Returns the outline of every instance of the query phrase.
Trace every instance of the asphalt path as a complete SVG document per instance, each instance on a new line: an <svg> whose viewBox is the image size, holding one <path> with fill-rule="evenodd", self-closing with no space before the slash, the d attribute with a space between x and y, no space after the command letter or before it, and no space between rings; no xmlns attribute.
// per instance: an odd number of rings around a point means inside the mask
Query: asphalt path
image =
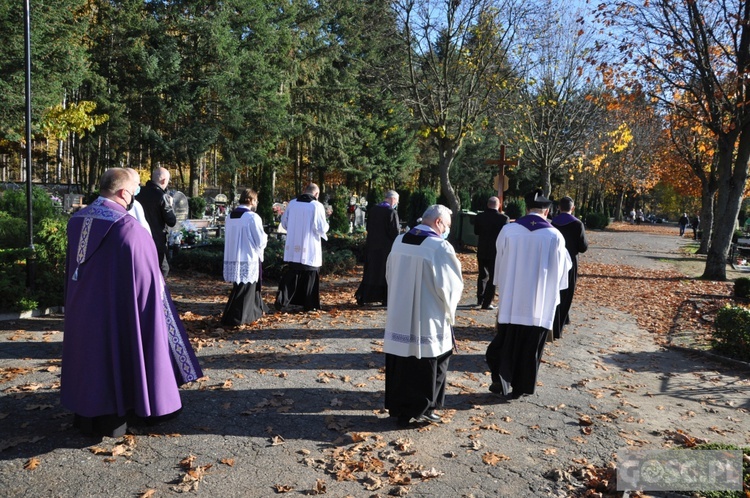
<svg viewBox="0 0 750 498"><path fill-rule="evenodd" d="M582 475L614 462L617 452L630 448L665 448L688 439L750 445L750 387L745 369L714 362L703 356L661 346L629 314L591 302L575 302L564 338L546 346L536 395L508 402L489 392L484 352L493 334L494 313L473 308L476 273L465 273L466 286L456 329L458 352L451 358L447 404L440 423L400 428L383 412L383 373L382 334L385 309L365 308L356 319L342 317L332 305L323 313L299 314L294 326L282 321L261 330L238 332L226 340L202 343L198 355L207 377L183 389L184 412L177 418L154 427L138 428L125 438L89 438L72 429L72 415L59 405L59 387L62 316L0 322L0 495L8 497L137 496L170 496L187 491L192 496L264 497L280 495L466 497L572 496L582 488ZM660 269L672 266L686 240L673 236L626 232L590 232L591 248L580 260ZM183 313L194 305L187 298L177 303Z"/></svg>

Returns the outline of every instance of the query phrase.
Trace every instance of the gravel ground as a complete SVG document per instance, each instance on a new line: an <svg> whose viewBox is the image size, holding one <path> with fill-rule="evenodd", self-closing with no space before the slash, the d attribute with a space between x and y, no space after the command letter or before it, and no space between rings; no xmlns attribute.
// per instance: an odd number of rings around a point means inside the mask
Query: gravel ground
<svg viewBox="0 0 750 498"><path fill-rule="evenodd" d="M296 315L259 330L240 331L223 340L203 341L198 355L207 377L183 389L184 412L176 419L118 439L81 437L71 426L73 416L58 404L62 316L0 322L0 495L9 497L74 496L168 496L188 491L193 496L263 497L285 495L465 497L572 496L584 486L578 478L595 467L606 467L623 448L663 448L689 439L750 445L750 387L745 370L713 362L703 356L661 347L629 314L590 302L574 302L570 325L562 339L547 345L536 395L505 403L487 390L490 380L483 355L493 332L494 313L473 308L476 273L465 272L466 288L456 331L459 351L451 360L447 401L441 423L399 429L383 410L382 308L366 308L354 319L339 313L335 303L322 312ZM674 235L610 231L590 233L591 247L580 262L603 262L657 269L674 266L686 241ZM189 295L176 303L182 312L192 309Z"/></svg>

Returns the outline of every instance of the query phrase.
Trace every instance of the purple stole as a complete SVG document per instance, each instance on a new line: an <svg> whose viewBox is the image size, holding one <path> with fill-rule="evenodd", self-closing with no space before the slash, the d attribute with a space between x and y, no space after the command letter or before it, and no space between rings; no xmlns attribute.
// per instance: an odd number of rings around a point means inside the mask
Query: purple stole
<svg viewBox="0 0 750 498"><path fill-rule="evenodd" d="M551 224L547 220L542 217L532 214L519 218L514 222L524 227L530 231L534 231L540 229L549 228L553 228Z"/></svg>
<svg viewBox="0 0 750 498"><path fill-rule="evenodd" d="M552 219L552 224L562 226L578 221L576 217L569 213L561 213L556 216Z"/></svg>

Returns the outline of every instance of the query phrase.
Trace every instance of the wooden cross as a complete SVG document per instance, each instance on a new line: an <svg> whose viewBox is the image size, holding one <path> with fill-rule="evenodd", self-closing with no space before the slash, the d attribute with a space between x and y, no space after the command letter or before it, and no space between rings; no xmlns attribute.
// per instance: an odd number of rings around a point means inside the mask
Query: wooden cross
<svg viewBox="0 0 750 498"><path fill-rule="evenodd" d="M499 167L498 196L500 203L500 211L504 210L503 209L504 176L505 166L518 166L518 160L510 160L506 158L506 145L500 145L500 158L497 160L486 160L485 164L495 165Z"/></svg>

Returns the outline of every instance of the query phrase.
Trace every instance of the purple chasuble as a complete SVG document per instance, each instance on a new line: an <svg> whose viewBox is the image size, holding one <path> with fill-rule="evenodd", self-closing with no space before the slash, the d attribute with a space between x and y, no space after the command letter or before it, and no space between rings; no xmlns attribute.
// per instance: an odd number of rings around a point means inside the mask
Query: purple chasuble
<svg viewBox="0 0 750 498"><path fill-rule="evenodd" d="M532 214L519 218L514 222L524 227L530 231L534 231L539 229L548 228L553 228L551 224L545 219L539 216Z"/></svg>
<svg viewBox="0 0 750 498"><path fill-rule="evenodd" d="M555 225L563 226L579 220L576 217L569 213L560 213L552 219L552 224Z"/></svg>
<svg viewBox="0 0 750 498"><path fill-rule="evenodd" d="M68 224L68 254L66 264L65 313L61 384L61 400L63 406L81 416L124 415L131 411L142 417L167 415L182 408L178 385L201 378L202 373L161 274L156 248L150 235L122 206L100 197L90 205L73 215Z"/></svg>

